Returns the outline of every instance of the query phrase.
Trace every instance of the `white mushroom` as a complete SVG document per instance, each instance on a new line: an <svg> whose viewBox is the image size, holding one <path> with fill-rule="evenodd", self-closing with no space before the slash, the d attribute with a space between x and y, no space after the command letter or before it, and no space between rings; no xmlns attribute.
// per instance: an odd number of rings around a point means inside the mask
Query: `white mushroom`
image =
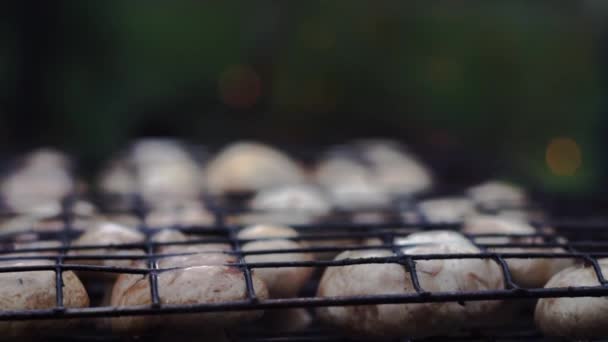
<svg viewBox="0 0 608 342"><path fill-rule="evenodd" d="M313 268L307 267L278 267L276 268L255 268L253 272L266 283L271 297L295 297L311 276ZM264 225L258 225L246 228L239 232L238 237L242 239L250 239L273 238L294 237L298 235L296 231L288 227ZM293 262L310 261L314 259L312 253L293 252L295 253L278 253L256 254L245 255L245 260L247 263L270 262ZM274 239L272 240L263 240L248 242L242 246L242 250L246 252L265 250L273 250L298 249L305 246L298 242L285 239Z"/></svg>
<svg viewBox="0 0 608 342"><path fill-rule="evenodd" d="M524 287L541 287L556 273L569 266L574 262L570 259L564 258L509 258L504 260L506 260L515 283ZM516 220L511 220L500 217L487 215L480 215L469 218L464 224L463 232L471 234L533 234L537 233L536 229L524 222ZM543 243L542 237L525 237L479 237L474 239L478 243L498 244L513 243ZM528 252L555 253L564 252L563 248L544 248L538 247L524 248L506 248L491 248L492 251L511 253L524 253ZM561 237L559 241L563 242L566 240Z"/></svg>
<svg viewBox="0 0 608 342"><path fill-rule="evenodd" d="M468 196L477 204L489 209L498 209L502 206L521 206L527 204L527 195L523 189L505 182L495 181L490 181L471 187L467 192Z"/></svg>
<svg viewBox="0 0 608 342"><path fill-rule="evenodd" d="M433 182L431 174L427 167L411 154L406 152L398 147L398 144L389 141L373 140L365 140L358 143L358 147L362 156L371 167L374 177L386 192L397 195L418 193L427 190L431 187Z"/></svg>
<svg viewBox="0 0 608 342"><path fill-rule="evenodd" d="M315 176L318 183L326 189L329 195L333 205L340 208L352 210L357 209L380 208L385 207L390 204L391 199L389 195L380 185L369 170L362 164L348 157L340 156L333 156L321 162L317 167Z"/></svg>
<svg viewBox="0 0 608 342"><path fill-rule="evenodd" d="M38 214L45 214L49 212L49 205L53 214L60 204L61 200L74 190L74 184L67 165L60 161L63 157L54 153L43 152L39 153L35 152L26 156L24 166L10 173L0 184L0 190L7 205L15 212L27 214L31 213Z"/></svg>
<svg viewBox="0 0 608 342"><path fill-rule="evenodd" d="M146 219L147 225L154 228L162 228L180 226L180 227L203 226L212 225L215 221L214 215L205 208L197 201L185 201L183 202L173 201L173 203L168 203L158 206L147 214Z"/></svg>
<svg viewBox="0 0 608 342"><path fill-rule="evenodd" d="M268 189L258 192L251 202L251 208L255 210L268 211L277 211L300 212L308 213L312 215L322 215L326 214L331 210L331 206L321 191L313 186L301 185L292 185Z"/></svg>
<svg viewBox="0 0 608 342"><path fill-rule="evenodd" d="M206 184L209 191L216 194L253 192L276 186L302 183L304 179L303 173L299 166L286 155L271 147L255 142L237 142L226 147L209 163L206 169L207 180Z"/></svg>
<svg viewBox="0 0 608 342"><path fill-rule="evenodd" d="M396 238L394 243L398 245L415 244L435 244L439 243L452 244L457 244L474 247L474 244L466 237L462 234L458 232L446 230L434 230L430 231L422 231L413 233L404 238Z"/></svg>
<svg viewBox="0 0 608 342"><path fill-rule="evenodd" d="M153 206L167 204L189 200L196 200L202 189L200 167L178 142L170 140L144 140L135 144L132 153L132 159L137 177L138 187L146 203Z"/></svg>
<svg viewBox="0 0 608 342"><path fill-rule="evenodd" d="M158 277L158 286L160 302L165 305L185 305L229 302L247 300L246 284L243 272L236 267L222 266L223 260L218 260L203 253L189 256L164 258L158 261L159 268L171 269L160 273ZM231 311L227 312L184 314L165 316L144 316L120 317L112 319L112 327L115 332L127 332L131 334L144 331L164 330L181 331L187 329L216 331L224 327L237 325L260 317L263 312L255 311L246 311L240 312ZM111 305L119 307L146 305L150 305L152 301L149 280L147 276L125 274L119 277L112 292ZM263 281L253 274L252 281L257 297L262 300L268 298L268 292Z"/></svg>
<svg viewBox="0 0 608 342"><path fill-rule="evenodd" d="M15 310L20 311L25 310L48 309L56 307L56 276L54 271L27 271L23 272L12 272L0 273L0 310L5 311ZM0 332L4 338L28 336L37 336L42 339L47 338L49 331L67 331L78 323L78 320L60 320L9 321L0 322ZM67 308L81 308L89 306L89 298L83 285L74 273L69 270L62 273L63 285L63 305ZM53 265L54 261L34 260L24 261L10 261L0 262L0 267L11 267Z"/></svg>
<svg viewBox="0 0 608 342"><path fill-rule="evenodd" d="M480 319L495 312L500 302L496 301L475 301L462 304L452 302L411 304L389 304L354 306L343 306L320 308L317 311L323 322L342 328L345 332L361 336L388 337L406 336L415 337L446 333ZM402 265L394 264L377 263L330 267L325 271L319 286L318 295L324 297L399 294L415 294L410 274ZM447 259L445 260L420 260L415 263L420 286L426 291L440 292L492 290L502 288L503 284L500 267L489 259ZM477 248L463 244L440 244L428 246L421 246L404 249L404 253L413 255L424 254L458 254L479 253ZM367 250L365 251L347 251L340 254L335 260L393 256L392 252L381 250Z"/></svg>
<svg viewBox="0 0 608 342"><path fill-rule="evenodd" d="M99 245L110 246L115 245L140 243L144 241L145 237L141 232L121 225L109 222L101 222L94 227L83 234L73 242L72 246L88 246ZM139 249L113 248L100 248L98 249L74 249L68 254L77 256L98 255L126 256L133 255L144 255L143 250ZM98 260L92 259L90 260L75 260L74 263L83 264L119 267L128 267L132 265L132 260L126 259L110 259Z"/></svg>
<svg viewBox="0 0 608 342"><path fill-rule="evenodd" d="M126 161L119 159L111 161L101 174L99 180L99 186L102 192L109 194L126 195L134 194L137 190L136 179L132 171L129 167Z"/></svg>
<svg viewBox="0 0 608 342"><path fill-rule="evenodd" d="M576 340L584 340L608 337L608 297L565 297L542 298L538 301L535 312L535 321L537 326L545 335L566 338ZM545 288L562 288L587 286L592 287L601 285L592 266L577 265L567 268L556 274L546 283ZM599 262L601 270L604 276L608 275L608 259L601 259Z"/></svg>
<svg viewBox="0 0 608 342"><path fill-rule="evenodd" d="M460 222L465 218L475 213L475 210L473 202L466 198L454 197L445 197L443 198L439 198L424 200L419 203L419 209L428 221L432 223L455 223Z"/></svg>

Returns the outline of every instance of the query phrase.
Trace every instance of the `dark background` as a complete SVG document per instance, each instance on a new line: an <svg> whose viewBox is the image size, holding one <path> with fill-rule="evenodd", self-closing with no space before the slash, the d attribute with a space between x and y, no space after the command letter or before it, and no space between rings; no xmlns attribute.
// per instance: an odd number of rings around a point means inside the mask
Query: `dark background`
<svg viewBox="0 0 608 342"><path fill-rule="evenodd" d="M173 135L204 144L217 144L240 138L252 138L280 144L327 144L363 136L387 136L402 140L421 150L439 152L453 156L463 152L495 158L548 191L572 194L602 194L606 181L606 154L608 51L608 2L600 0L574 1L220 1L23 1L0 4L0 150L7 154L48 143L73 152L91 170L134 137L150 135ZM550 143L563 137L575 147L556 145L550 157L568 170L552 169L546 158ZM484 163L483 159L471 162L471 170Z"/></svg>

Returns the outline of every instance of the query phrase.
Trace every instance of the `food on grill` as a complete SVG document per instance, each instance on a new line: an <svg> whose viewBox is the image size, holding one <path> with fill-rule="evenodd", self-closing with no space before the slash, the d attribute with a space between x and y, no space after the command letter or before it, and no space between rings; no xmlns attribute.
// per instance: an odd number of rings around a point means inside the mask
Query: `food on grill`
<svg viewBox="0 0 608 342"><path fill-rule="evenodd" d="M33 152L26 156L19 167L5 177L0 184L0 191L4 200L9 208L15 212L23 214L52 215L59 211L61 200L74 190L74 182L70 174L67 158L58 152L45 149Z"/></svg>
<svg viewBox="0 0 608 342"><path fill-rule="evenodd" d="M144 241L145 236L138 231L112 222L99 222L92 228L84 233L77 239L73 242L72 246L92 246L99 245L108 246L140 243ZM144 255L143 250L134 248L117 247L114 248L73 249L69 254L78 256L97 255L125 256L132 255ZM132 265L132 260L126 259L90 259L86 260L76 260L72 263L118 267L128 267Z"/></svg>
<svg viewBox="0 0 608 342"><path fill-rule="evenodd" d="M331 205L322 191L315 187L310 185L289 185L266 189L258 192L250 202L250 206L254 212L239 215L238 222L242 224L254 224L258 223L271 222L279 224L307 224L327 214L331 211Z"/></svg>
<svg viewBox="0 0 608 342"><path fill-rule="evenodd" d="M429 223L455 223L460 222L465 218L475 213L474 205L472 201L466 198L454 197L446 197L442 198L439 198L424 200L419 203L419 209Z"/></svg>
<svg viewBox="0 0 608 342"><path fill-rule="evenodd" d="M527 195L523 189L511 184L499 181L489 181L469 188L467 192L468 196L477 204L489 209L497 209L504 206L511 207L516 207L525 205L527 202Z"/></svg>
<svg viewBox="0 0 608 342"><path fill-rule="evenodd" d="M538 236L524 236L527 235L538 233L536 229L524 222L516 220L510 220L502 217L487 215L480 215L469 218L464 224L463 231L470 234L520 234L524 237L475 237L476 243L499 244L515 243L534 244L543 244L543 238ZM515 283L524 287L541 287L555 274L573 263L572 259L562 258L506 258L509 269ZM563 248L547 248L521 247L513 248L506 247L504 248L490 248L490 250L508 253L524 253L528 252L547 253L556 253L565 252ZM565 241L562 237L558 241Z"/></svg>
<svg viewBox="0 0 608 342"><path fill-rule="evenodd" d="M297 232L291 228L287 227L267 225L255 225L241 230L237 236L241 239L268 239L249 242L245 243L242 247L243 252L251 252L265 250L279 251L281 250L298 249L303 247L302 243L285 239L286 238L299 236ZM296 296L308 280L313 272L313 268L307 267L281 267L279 268L258 268L254 269L254 273L266 283L270 296L275 298L290 297ZM246 263L271 262L301 262L314 260L314 256L310 253L295 252L291 253L251 254L246 254L245 259Z"/></svg>
<svg viewBox="0 0 608 342"><path fill-rule="evenodd" d="M137 189L136 180L134 175L126 160L120 158L110 161L100 176L99 181L99 187L102 192L107 194L122 195L128 195L136 193Z"/></svg>
<svg viewBox="0 0 608 342"><path fill-rule="evenodd" d="M56 307L56 276L54 271L32 271L0 273L0 310L4 311L15 310L25 310L48 309ZM42 339L50 330L65 331L77 323L77 320L54 320L4 321L0 322L0 332L4 338L38 335ZM89 298L84 287L76 275L70 271L64 271L62 275L63 283L63 305L67 308L81 308L89 306ZM22 267L46 265L54 265L54 262L45 260L23 260L19 261L0 261L0 267Z"/></svg>
<svg viewBox="0 0 608 342"><path fill-rule="evenodd" d="M162 269L178 268L158 273L158 292L161 305L183 305L206 304L247 300L246 284L243 272L236 267L228 266L221 266L225 260L217 260L216 255L198 254L193 255L163 258L158 261L158 267ZM124 333L135 333L145 331L182 331L186 329L213 331L229 326L235 326L247 321L254 320L262 315L262 311L226 311L228 312L183 314L164 316L142 316L120 317L112 319L112 327L115 332ZM129 274L123 274L117 280L112 292L111 305L118 307L135 306L152 304L150 281L148 276ZM268 291L263 281L252 274L253 285L257 297L262 300L268 298Z"/></svg>
<svg viewBox="0 0 608 342"><path fill-rule="evenodd" d="M188 241L188 237L184 234L178 230L172 229L163 229L152 235L151 240L157 243L162 243L183 242ZM158 247L165 247L162 245Z"/></svg>
<svg viewBox="0 0 608 342"><path fill-rule="evenodd" d="M325 307L317 309L320 319L326 323L339 327L349 334L382 337L409 336L414 337L446 333L492 314L498 309L500 301L474 301L463 303L382 304L378 305ZM400 264L370 263L327 268L320 282L318 295L323 297L398 294L415 294L410 273ZM415 263L419 282L423 290L433 292L468 291L489 290L503 288L502 274L498 265L491 260L483 259L447 259L443 260L420 260ZM405 254L457 254L480 253L477 248L464 244L454 244L441 243L434 245L403 248ZM364 251L347 251L340 254L335 260L394 256L392 252L381 250L366 250Z"/></svg>
<svg viewBox="0 0 608 342"><path fill-rule="evenodd" d="M424 231L412 233L404 238L395 238L395 244L400 245L405 244L410 245L421 244L435 244L439 243L452 244L456 244L473 247L475 246L469 239L459 232L446 230L435 230L431 231Z"/></svg>
<svg viewBox="0 0 608 342"><path fill-rule="evenodd" d="M201 205L200 202L194 201L189 201L166 203L158 206L146 214L146 224L150 227L154 228L169 227L187 227L212 225L214 223L215 219L214 215Z"/></svg>
<svg viewBox="0 0 608 342"><path fill-rule="evenodd" d="M373 177L386 192L397 195L418 193L429 189L433 183L430 171L415 157L393 142L380 140L362 140L357 145L359 152L366 163L369 167Z"/></svg>
<svg viewBox="0 0 608 342"><path fill-rule="evenodd" d="M362 209L384 207L390 204L390 196L382 189L378 183L373 180L372 176L364 165L347 156L335 155L321 161L317 167L315 175L317 182L326 189L334 206L344 209Z"/></svg>
<svg viewBox="0 0 608 342"><path fill-rule="evenodd" d="M207 188L210 192L218 194L235 193L249 193L272 187L302 183L304 179L303 173L299 166L285 154L269 146L255 142L236 142L222 149L215 158L209 162L205 171Z"/></svg>
<svg viewBox="0 0 608 342"><path fill-rule="evenodd" d="M564 296L556 298L542 298L538 301L535 312L535 321L538 328L547 336L557 336L572 339L579 339L583 340L608 337L608 297L570 297ZM578 265L564 269L552 277L546 284L544 288L563 288L594 287L601 286L593 267L589 265ZM598 263L604 276L608 275L608 259L600 259Z"/></svg>
<svg viewBox="0 0 608 342"><path fill-rule="evenodd" d="M321 191L315 187L304 185L291 185L263 190L257 193L251 202L251 208L255 210L266 211L278 211L301 212L308 213L312 215L322 215L326 214L331 210L331 206Z"/></svg>
<svg viewBox="0 0 608 342"><path fill-rule="evenodd" d="M133 164L139 191L147 204L154 206L172 205L184 201L191 201L196 200L202 188L201 179L201 170L199 166L179 142L172 140L150 139L136 142L133 146L131 152L131 160Z"/></svg>

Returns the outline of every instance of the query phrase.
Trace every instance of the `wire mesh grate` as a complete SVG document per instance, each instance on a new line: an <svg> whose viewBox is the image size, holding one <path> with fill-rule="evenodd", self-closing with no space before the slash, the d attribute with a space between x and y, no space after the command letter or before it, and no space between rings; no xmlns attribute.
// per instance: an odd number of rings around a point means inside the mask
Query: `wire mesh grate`
<svg viewBox="0 0 608 342"><path fill-rule="evenodd" d="M168 227L196 237L186 241L158 242L152 239L153 234L163 227L150 227L145 220L148 210L142 200L136 197L135 206L126 212L136 216L140 224L137 229L145 235L144 242L112 245L103 244L74 246L71 242L81 233L72 226L75 215L71 209L76 197L64 200L61 216L62 229L50 232L30 229L0 236L7 246L24 234L35 234L41 239L61 241L57 247L9 248L0 249L0 261L47 260L53 263L27 266L1 266L0 272L54 271L56 276L56 306L48 309L0 311L0 321L44 319L110 317L141 315L165 315L190 313L297 308L313 308L327 306L444 302L448 301L461 302L468 301L530 299L557 297L587 297L608 296L608 283L598 263L598 258L608 257L608 239L562 241L556 237L571 231L585 237L608 228L608 220L547 219L543 222L535 222L535 226L551 226L555 231L549 232L539 230L531 234L464 234L470 241L481 249L481 253L455 254L406 254L403 247L421 245L396 243L396 239L418 231L444 229L460 231L461 223L431 223L424 219L424 214L419 221L398 221L367 223L343 222L326 222L292 225L301 235L280 238L295 241L304 241L309 243L298 248L284 249L265 249L244 251L241 247L245 243L279 238L238 238L238 232L243 226L227 223L227 215L245 212L244 208L223 206L207 198L202 200L207 208L213 212L216 222L207 226L182 226ZM388 264L400 264L410 274L414 292L408 293L329 297L302 295L292 298L258 299L252 280L252 272L262 268L307 267L321 268L365 264ZM237 261L225 264L240 269L245 279L247 299L237 301L178 305L161 303L158 275L180 267L160 268L158 261L170 257L190 255L198 253L221 253L234 256ZM67 271L78 271L144 275L149 278L151 305L118 307L106 306L79 308L64 307L63 274ZM505 283L504 289L458 292L429 292L420 285L415 264L422 260L442 260L446 259L488 259L496 261L500 267ZM507 260L525 258L568 258L575 259L593 268L600 285L563 288L525 288L515 284ZM392 256L334 260L247 262L245 257L249 255L337 252L348 250L367 250L380 249L392 252ZM246 335L234 339L241 341L347 341L344 337L319 332L313 335L289 334L278 336ZM215 243L228 243L231 250L206 252L158 253L159 246L183 246ZM314 242L341 239L379 239L382 243L374 245L357 244L333 246L315 246ZM144 268L84 264L84 260L125 260L146 262ZM84 250L101 250L141 250L143 254L109 255L103 253L76 255L69 252ZM527 335L522 331L509 335L497 336L495 340L521 338L538 338L538 333L534 331ZM491 251L497 248L535 248L533 252L521 252ZM483 237L509 238L503 243L484 243L476 240ZM536 238L531 242L512 242L516 238ZM392 210L397 218L402 206L397 204ZM553 248L563 248L564 252L554 252Z"/></svg>

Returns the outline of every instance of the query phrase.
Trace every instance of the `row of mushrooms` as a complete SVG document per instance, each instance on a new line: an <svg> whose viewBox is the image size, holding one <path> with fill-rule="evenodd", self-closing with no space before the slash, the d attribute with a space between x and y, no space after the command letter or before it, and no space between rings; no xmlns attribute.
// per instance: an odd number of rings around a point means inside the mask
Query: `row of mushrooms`
<svg viewBox="0 0 608 342"><path fill-rule="evenodd" d="M315 223L337 208L355 211L390 206L399 195L415 196L433 188L433 174L410 151L386 141L362 141L328 152L313 169L301 166L285 154L269 146L253 142L239 142L228 146L202 166L177 141L145 140L134 144L127 153L111 161L99 180L99 188L104 193L116 195L141 194L147 208L144 218L100 212L91 204L80 200L70 208L79 217L71 225L82 234L70 243L73 247L99 245L99 249L72 249L67 254L83 257L69 262L108 267L149 268L150 262L143 248L107 248L111 245L155 243L153 266L159 269L157 281L161 305L180 305L248 300L246 280L233 244L201 241L201 237L183 233L178 227L214 225L214 216L198 201L201 191L215 195L251 193L250 212L235 219L238 239L242 239L243 262L312 261L322 258L359 259L406 255L481 253L484 244L494 244L490 251L511 253L549 250L539 247L500 248L501 243L539 243L543 238L533 235L540 230L528 224L530 213L517 209L530 201L522 188L493 180L470 188L461 196L430 198L418 202L419 214L430 223L461 223L461 232L437 230L413 233L391 241L396 247L388 249L377 239L348 239L329 242L345 249L337 255L296 251L302 248L320 246L328 242L296 239L301 233L288 224ZM325 307L316 309L317 318L345 333L372 338L440 335L476 325L490 325L505 320L508 303L500 300ZM84 187L71 176L70 160L52 150L42 150L28 156L1 181L0 189L4 203L16 216L1 222L0 232L27 236L33 226L43 232L62 225L49 219L63 210L60 200ZM262 318L263 323L289 330L304 330L314 320L306 309L240 311L160 316L126 316L103 320L118 334L193 328L221 336L226 328ZM364 263L326 268L322 274L315 295L325 297L415 293L409 269L398 263ZM505 289L502 267L490 258L416 260L416 274L424 292L461 292ZM580 338L607 335L607 315L596 314L608 310L606 298L547 298L536 302L535 321L544 334ZM89 307L91 301L87 293L91 284L104 285L103 306L124 307L152 304L149 275L63 271L63 298L65 308ZM531 288L600 285L593 269L567 258L513 258L506 261L515 285ZM0 310L22 310L52 308L56 305L54 271L0 272ZM252 283L257 299L298 297L313 277L313 267L252 268ZM31 239L15 240L9 255L49 256L49 260L4 260L2 266L22 266L50 264L62 241ZM7 336L20 336L41 331L40 327L66 330L73 320L54 321L0 321L0 330ZM126 256L122 259L82 259L89 255ZM44 252L18 252L19 248L52 247ZM154 232L140 229L142 219ZM522 236L479 236L485 234L513 234ZM600 259L601 270L608 269L608 262ZM20 227L28 227L28 232L20 232ZM560 247L548 251L561 252Z"/></svg>

